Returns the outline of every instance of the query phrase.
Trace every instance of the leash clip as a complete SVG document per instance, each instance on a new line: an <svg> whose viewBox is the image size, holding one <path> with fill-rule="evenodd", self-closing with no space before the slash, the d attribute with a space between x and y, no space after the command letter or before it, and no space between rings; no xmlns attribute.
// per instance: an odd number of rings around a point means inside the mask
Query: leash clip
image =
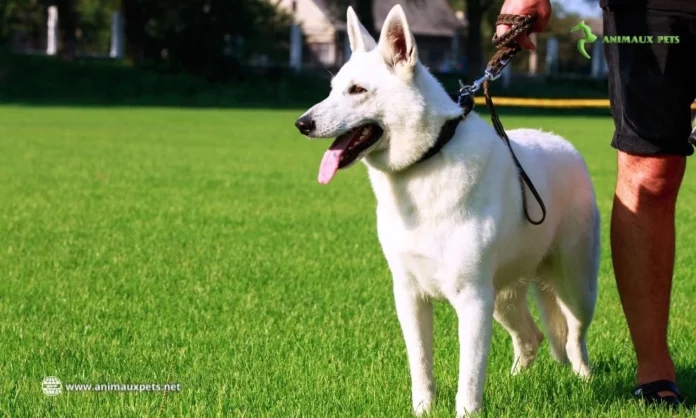
<svg viewBox="0 0 696 418"><path fill-rule="evenodd" d="M465 118L473 109L474 107L474 92L480 87L472 85L466 85L459 79L460 89L457 95L457 103L459 107L463 109L464 113L463 114Z"/></svg>
<svg viewBox="0 0 696 418"><path fill-rule="evenodd" d="M484 73L490 81L498 79L502 74L502 70L512 61L512 56L505 59L501 59L495 67L488 67Z"/></svg>
<svg viewBox="0 0 696 418"><path fill-rule="evenodd" d="M459 79L460 89L457 98L457 104L465 110L465 116L473 109L474 105L473 95L480 89L486 81L492 81L498 79L501 75L504 68L509 64L513 57L509 57L505 59L501 59L496 67L489 67L484 71L484 75L476 80L470 85L466 85Z"/></svg>

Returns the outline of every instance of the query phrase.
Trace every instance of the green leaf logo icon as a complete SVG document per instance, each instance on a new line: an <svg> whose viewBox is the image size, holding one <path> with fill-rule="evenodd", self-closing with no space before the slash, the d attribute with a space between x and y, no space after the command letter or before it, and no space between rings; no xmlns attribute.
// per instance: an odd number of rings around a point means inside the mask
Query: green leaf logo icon
<svg viewBox="0 0 696 418"><path fill-rule="evenodd" d="M579 30L583 32L585 38L578 40L577 46L578 50L585 58L590 59L590 56L585 49L585 43L592 43L597 40L597 36L593 34L590 27L583 21L581 21L572 28L571 31L572 32Z"/></svg>

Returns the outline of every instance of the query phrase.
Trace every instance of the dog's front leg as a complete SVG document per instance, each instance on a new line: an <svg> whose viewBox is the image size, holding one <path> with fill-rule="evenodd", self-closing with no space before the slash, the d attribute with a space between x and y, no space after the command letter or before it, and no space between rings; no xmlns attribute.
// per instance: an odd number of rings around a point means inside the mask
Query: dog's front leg
<svg viewBox="0 0 696 418"><path fill-rule="evenodd" d="M451 301L458 315L460 354L458 391L456 397L456 409L457 417L464 417L479 411L483 406L483 395L488 357L491 341L494 304L494 290L490 280L476 280L476 283L468 283L463 285Z"/></svg>
<svg viewBox="0 0 696 418"><path fill-rule="evenodd" d="M435 386L433 378L432 350L433 346L433 313L431 301L421 295L409 286L409 281L395 277L394 286L394 292L397 314L405 341L411 377L412 398L413 410L417 416L431 411L435 393Z"/></svg>

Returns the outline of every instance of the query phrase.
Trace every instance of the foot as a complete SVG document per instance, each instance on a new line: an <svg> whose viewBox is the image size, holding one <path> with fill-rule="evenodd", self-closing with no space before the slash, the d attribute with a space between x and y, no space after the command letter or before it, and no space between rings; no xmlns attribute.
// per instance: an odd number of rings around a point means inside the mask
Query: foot
<svg viewBox="0 0 696 418"><path fill-rule="evenodd" d="M434 398L435 398L435 390L430 388L413 392L412 396L413 410L415 415L419 417L429 413L432 411Z"/></svg>
<svg viewBox="0 0 696 418"><path fill-rule="evenodd" d="M695 126L689 138L689 140L692 144L696 146L696 128Z"/></svg>
<svg viewBox="0 0 696 418"><path fill-rule="evenodd" d="M633 396L644 401L648 404L663 404L668 406L677 407L683 403L683 398L676 384L668 380L659 380L636 386L632 391Z"/></svg>
<svg viewBox="0 0 696 418"><path fill-rule="evenodd" d="M535 334L530 337L526 343L518 338L513 338L514 358L513 364L511 368L511 374L516 375L529 368L535 360L540 346L544 338L542 333L537 330Z"/></svg>
<svg viewBox="0 0 696 418"><path fill-rule="evenodd" d="M588 381L591 379L592 375L591 369L589 365L587 364L581 364L577 366L573 365L573 371L577 377L578 376L582 381Z"/></svg>
<svg viewBox="0 0 696 418"><path fill-rule="evenodd" d="M483 406L482 402L469 399L465 399L465 397L458 394L456 397L456 418L466 418L480 416L483 412Z"/></svg>

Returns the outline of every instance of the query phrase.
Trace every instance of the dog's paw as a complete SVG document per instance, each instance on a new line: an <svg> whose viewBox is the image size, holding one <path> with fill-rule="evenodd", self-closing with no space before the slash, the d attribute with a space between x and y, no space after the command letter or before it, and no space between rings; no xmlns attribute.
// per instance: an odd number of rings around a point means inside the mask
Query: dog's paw
<svg viewBox="0 0 696 418"><path fill-rule="evenodd" d="M457 396L456 403L456 418L462 418L475 417L480 415L483 411L483 406L482 402L473 402L464 400L459 396Z"/></svg>
<svg viewBox="0 0 696 418"><path fill-rule="evenodd" d="M413 404L413 410L415 415L419 417L423 416L431 412L433 407L434 401L434 391L421 391L417 392L414 392L412 400Z"/></svg>
<svg viewBox="0 0 696 418"><path fill-rule="evenodd" d="M527 357L516 357L511 368L511 375L517 375L521 373L525 370L529 368L534 362L537 356L531 356Z"/></svg>
<svg viewBox="0 0 696 418"><path fill-rule="evenodd" d="M468 409L463 409L457 408L456 417L457 418L470 418L475 417L482 416L483 411L483 407L478 407L470 410Z"/></svg>
<svg viewBox="0 0 696 418"><path fill-rule="evenodd" d="M551 357L554 361L560 364L568 364L570 361L567 355L564 347L561 349L556 349L555 350L553 346L550 349Z"/></svg>
<svg viewBox="0 0 696 418"><path fill-rule="evenodd" d="M536 332L526 335L523 339L519 336L513 336L512 338L514 353L514 360L511 369L511 374L515 376L531 366L536 359L539 349L544 338L543 334L538 329Z"/></svg>
<svg viewBox="0 0 696 418"><path fill-rule="evenodd" d="M590 380L592 376L591 369L586 365L580 365L579 367L575 367L574 366L573 371L580 379L584 381L588 381Z"/></svg>
<svg viewBox="0 0 696 418"><path fill-rule="evenodd" d="M515 376L520 374L529 366L523 366L519 361L519 359L516 359L512 366L510 370L510 375Z"/></svg>

